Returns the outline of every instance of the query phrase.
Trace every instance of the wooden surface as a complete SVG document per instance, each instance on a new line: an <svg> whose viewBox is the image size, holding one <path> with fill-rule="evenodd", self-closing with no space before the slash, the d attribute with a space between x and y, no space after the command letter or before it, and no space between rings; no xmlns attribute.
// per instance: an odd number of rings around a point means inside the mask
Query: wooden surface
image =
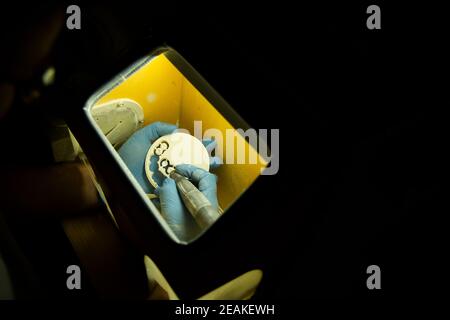
<svg viewBox="0 0 450 320"><path fill-rule="evenodd" d="M106 209L100 208L90 214L81 216L67 218L62 221L64 230L81 262L81 266L82 273L86 274L98 294L100 298L113 299L144 299L148 296L147 281L144 264L143 255L138 252L122 237L113 223Z"/></svg>

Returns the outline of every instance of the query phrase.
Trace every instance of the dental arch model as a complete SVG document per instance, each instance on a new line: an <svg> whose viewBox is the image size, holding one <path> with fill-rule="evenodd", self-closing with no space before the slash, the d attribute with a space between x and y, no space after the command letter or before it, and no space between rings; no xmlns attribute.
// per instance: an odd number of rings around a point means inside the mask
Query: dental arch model
<svg viewBox="0 0 450 320"><path fill-rule="evenodd" d="M176 132L169 135L163 136L158 139L152 144L147 153L145 161L145 170L147 178L153 187L157 188L159 186L153 177L154 173L150 166L152 156L157 156L158 171L168 178L170 174L175 168L175 166L182 164L190 164L209 171L209 154L202 142L192 135L180 132Z"/></svg>

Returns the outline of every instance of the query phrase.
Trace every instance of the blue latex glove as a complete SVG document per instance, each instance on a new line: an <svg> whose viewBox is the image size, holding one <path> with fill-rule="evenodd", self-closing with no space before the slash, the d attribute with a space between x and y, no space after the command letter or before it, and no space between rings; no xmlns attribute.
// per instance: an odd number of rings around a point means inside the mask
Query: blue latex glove
<svg viewBox="0 0 450 320"><path fill-rule="evenodd" d="M199 229L191 216L184 207L173 180L162 175L157 169L157 156L152 156L150 165L151 169L154 173L153 177L160 187L156 191L148 180L145 171L145 160L148 150L153 143L155 141L162 136L173 133L177 128L175 125L160 122L156 122L135 132L120 148L118 152L138 182L146 193L157 193L160 197L160 201L154 200L155 204L160 206L162 214L168 223L180 238L184 240L190 239L198 233ZM192 180L200 184L198 187L210 201L213 205L217 207L216 185L216 176L194 166L189 166L181 165L179 170L189 170L179 172L188 177L192 176ZM213 156L210 160L210 168L217 168L221 163L221 159ZM203 143L208 151L212 150L216 146L216 142L211 140L204 140ZM208 175L197 173L194 169L200 170Z"/></svg>
<svg viewBox="0 0 450 320"><path fill-rule="evenodd" d="M163 216L178 236L184 240L190 240L200 232L200 229L193 218L184 205L178 192L174 179L168 178L163 181L162 186L156 189L156 194L159 194L161 210ZM214 174L192 165L183 164L176 166L177 172L191 180L205 196L216 209L218 209L217 190L217 178Z"/></svg>
<svg viewBox="0 0 450 320"><path fill-rule="evenodd" d="M119 154L138 182L146 193L154 193L154 188L148 180L145 171L145 160L148 150L153 143L155 141L162 136L173 133L178 128L174 125L161 122L156 122L137 131L122 145L118 151ZM159 172L157 163L158 157L153 155L150 160L150 168L154 173L153 178L160 187L165 177ZM208 152L215 148L217 144L216 141L210 140L204 140L202 141ZM213 169L221 165L222 161L219 157L210 157L210 168Z"/></svg>
<svg viewBox="0 0 450 320"><path fill-rule="evenodd" d="M155 141L162 136L170 134L178 128L174 125L161 122L156 122L137 131L122 145L118 151L119 154L134 176L146 193L152 193L154 189L148 180L145 171L145 160L148 150L153 143Z"/></svg>

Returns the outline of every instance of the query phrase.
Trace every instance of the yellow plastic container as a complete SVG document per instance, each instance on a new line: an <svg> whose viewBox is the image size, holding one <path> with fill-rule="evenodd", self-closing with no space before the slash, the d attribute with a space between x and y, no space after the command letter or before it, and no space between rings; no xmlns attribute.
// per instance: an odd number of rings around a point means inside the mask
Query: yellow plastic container
<svg viewBox="0 0 450 320"><path fill-rule="evenodd" d="M224 159L224 164L214 172L218 177L218 198L220 207L225 211L232 205L257 178L267 163L258 153L254 146L247 142L245 138L235 131L237 124L232 124L233 119L227 119L219 110L219 106L213 104L209 101L214 99L211 95L216 95L204 80L203 88L208 87L203 95L187 77L191 76L199 78L198 74L193 75L192 71L179 69L176 65L180 56L172 50L167 50L157 55L145 63L123 81L101 97L95 104L101 104L112 100L124 98L132 99L140 104L144 111L144 125L159 121L175 124L196 136L200 133L202 137L214 137L218 144L216 155ZM231 108L223 100L219 99L218 103L224 111L230 113ZM237 150L238 146L244 147L246 163L242 164L242 152L239 159ZM235 152L226 154L224 153L227 143L233 146ZM194 131L196 122L201 124L201 129ZM238 123L246 125L240 118ZM183 74L187 71L191 74ZM253 160L251 164L249 160Z"/></svg>

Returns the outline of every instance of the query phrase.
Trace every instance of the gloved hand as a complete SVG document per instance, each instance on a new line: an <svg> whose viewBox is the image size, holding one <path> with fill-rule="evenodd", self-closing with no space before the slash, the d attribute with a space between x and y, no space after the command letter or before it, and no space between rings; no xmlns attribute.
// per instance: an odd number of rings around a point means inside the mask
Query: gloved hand
<svg viewBox="0 0 450 320"><path fill-rule="evenodd" d="M156 191L148 180L145 171L145 160L149 147L160 137L174 132L178 128L174 125L161 122L156 122L135 132L120 148L118 152L140 185L147 194L155 192L160 197L160 201L155 201L156 205L160 205L162 214L168 223L180 238L184 240L190 239L198 233L199 229L192 217L184 206L176 188L174 180L164 177L157 169L157 156L152 156L150 167L154 173L153 177L160 187ZM216 176L194 166L185 165L177 166L181 173L199 184L199 190L204 193L211 203L217 207L216 184ZM221 159L213 156L210 160L210 168L217 168L221 163ZM204 140L203 143L209 152L216 146L216 142L211 140Z"/></svg>
<svg viewBox="0 0 450 320"><path fill-rule="evenodd" d="M161 122L156 122L137 131L122 145L118 151L119 154L134 176L146 193L152 193L154 188L153 187L148 180L145 171L145 160L148 150L153 143L155 141L162 136L170 134L178 128L174 125Z"/></svg>
<svg viewBox="0 0 450 320"><path fill-rule="evenodd" d="M160 198L160 203L162 215L178 236L184 240L188 241L195 237L200 231L200 229L193 218L184 205L178 192L174 179L168 178L163 181L162 186L156 189L156 194L158 194ZM218 209L217 192L217 178L214 174L192 165L183 164L176 166L176 170L182 175L190 179L205 196L210 202L215 209Z"/></svg>

